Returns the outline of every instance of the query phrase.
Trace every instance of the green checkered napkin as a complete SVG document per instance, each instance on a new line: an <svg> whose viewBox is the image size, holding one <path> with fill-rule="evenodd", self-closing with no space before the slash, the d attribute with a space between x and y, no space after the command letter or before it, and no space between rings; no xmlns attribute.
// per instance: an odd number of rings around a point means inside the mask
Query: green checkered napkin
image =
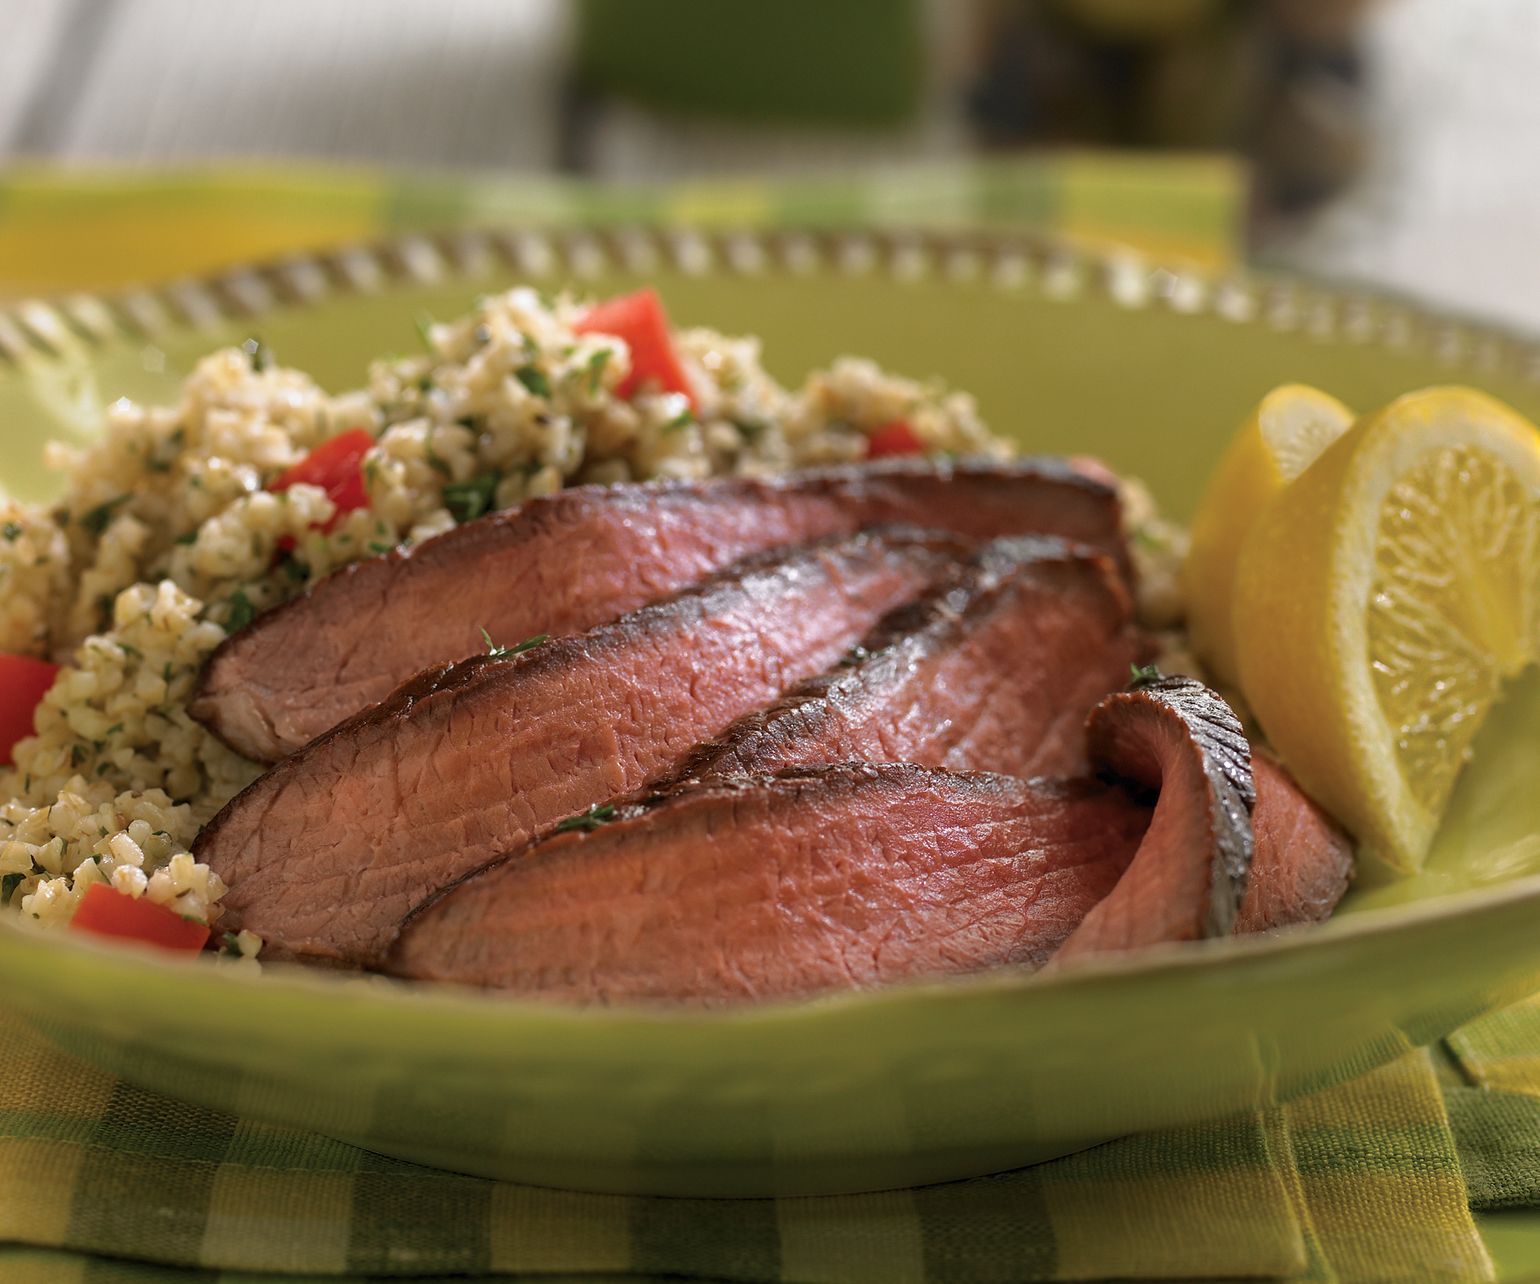
<svg viewBox="0 0 1540 1284"><path fill-rule="evenodd" d="M1536 996L1465 1026L1445 1041L1470 1081L1483 1088L1540 1098L1540 996Z"/></svg>
<svg viewBox="0 0 1540 1284"><path fill-rule="evenodd" d="M1459 1131L1459 1148L1472 1207L1483 1210L1540 1208L1540 1000L1540 995L1467 1025L1445 1041L1468 1081L1477 1086L1448 1089L1448 1114Z"/></svg>
<svg viewBox="0 0 1540 1284"><path fill-rule="evenodd" d="M488 1274L595 1278L678 1277L752 1281L857 1282L1235 1278L1480 1280L1492 1271L1468 1210L1456 1151L1430 1060L1419 1052L1353 1083L1265 1113L1117 1141L1065 1159L1006 1175L916 1190L837 1198L727 1201L629 1198L555 1192L433 1172L308 1134L237 1120L129 1086L65 1056L10 1018L0 1019L0 1242L0 1280L321 1279Z"/></svg>
<svg viewBox="0 0 1540 1284"><path fill-rule="evenodd" d="M132 283L196 275L251 261L396 235L477 226L663 223L715 227L809 226L1034 228L1093 245L1135 245L1153 257L1221 269L1234 263L1244 202L1244 175L1238 163L1220 156L1153 156L1133 153L1057 152L998 161L919 165L798 179L720 178L685 183L608 185L536 176L403 175L365 170L249 166L156 172L17 167L0 170L0 298L114 289Z"/></svg>

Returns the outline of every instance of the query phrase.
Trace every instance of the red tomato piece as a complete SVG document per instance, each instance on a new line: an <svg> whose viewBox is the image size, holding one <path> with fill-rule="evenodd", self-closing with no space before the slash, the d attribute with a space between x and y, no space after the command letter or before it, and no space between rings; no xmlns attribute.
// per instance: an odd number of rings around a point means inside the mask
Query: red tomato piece
<svg viewBox="0 0 1540 1284"><path fill-rule="evenodd" d="M57 678L60 666L29 656L0 653L0 764L11 765L14 745L33 732L35 709Z"/></svg>
<svg viewBox="0 0 1540 1284"><path fill-rule="evenodd" d="M171 909L142 898L136 899L103 883L94 883L87 889L71 920L71 927L94 935L133 940L171 950L193 952L201 950L210 936L210 927L181 916Z"/></svg>
<svg viewBox="0 0 1540 1284"><path fill-rule="evenodd" d="M362 458L374 444L374 437L365 429L355 429L343 433L317 446L303 459L288 469L268 487L270 492L279 493L297 484L307 484L321 488L333 502L335 511L331 519L317 528L329 534L348 513L368 507L368 498L362 470Z"/></svg>
<svg viewBox="0 0 1540 1284"><path fill-rule="evenodd" d="M666 392L682 393L689 399L692 409L696 408L696 395L675 349L666 313L655 291L651 287L600 302L589 309L574 326L575 332L607 334L624 339L630 352L631 370L615 391L621 398L628 398L647 385Z"/></svg>
<svg viewBox="0 0 1540 1284"><path fill-rule="evenodd" d="M868 433L866 454L869 459L918 454L924 453L924 446L911 426L905 420L895 420L880 426Z"/></svg>

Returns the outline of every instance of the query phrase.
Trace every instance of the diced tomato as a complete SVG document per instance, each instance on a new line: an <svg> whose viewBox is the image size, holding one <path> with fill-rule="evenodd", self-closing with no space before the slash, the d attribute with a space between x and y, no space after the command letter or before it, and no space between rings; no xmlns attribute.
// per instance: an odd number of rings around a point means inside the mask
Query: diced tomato
<svg viewBox="0 0 1540 1284"><path fill-rule="evenodd" d="M911 426L905 420L896 420L879 426L868 434L866 454L869 459L918 454L924 453L924 446Z"/></svg>
<svg viewBox="0 0 1540 1284"><path fill-rule="evenodd" d="M11 765L14 744L33 733L35 709L57 678L60 666L29 656L0 653L0 764Z"/></svg>
<svg viewBox="0 0 1540 1284"><path fill-rule="evenodd" d="M71 920L72 927L95 935L133 940L171 950L193 952L203 949L210 935L209 926L178 915L174 910L141 897L136 899L103 883L94 883L86 891Z"/></svg>
<svg viewBox="0 0 1540 1284"><path fill-rule="evenodd" d="M692 409L696 409L696 395L675 349L666 314L655 290L647 288L600 302L588 310L573 327L577 332L606 334L624 339L630 352L631 370L615 391L626 399L646 386L667 392L682 393L689 399Z"/></svg>
<svg viewBox="0 0 1540 1284"><path fill-rule="evenodd" d="M365 429L355 429L343 433L319 445L303 459L280 475L268 488L272 493L279 493L297 484L307 484L323 489L336 507L333 517L317 528L329 534L348 513L368 507L368 498L362 470L362 458L374 444L374 437Z"/></svg>

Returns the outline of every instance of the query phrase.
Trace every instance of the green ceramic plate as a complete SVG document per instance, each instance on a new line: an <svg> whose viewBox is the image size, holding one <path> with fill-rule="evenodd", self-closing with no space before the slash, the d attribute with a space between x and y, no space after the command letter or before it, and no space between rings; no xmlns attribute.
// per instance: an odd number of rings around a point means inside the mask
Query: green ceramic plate
<svg viewBox="0 0 1540 1284"><path fill-rule="evenodd" d="M72 1051L159 1090L261 1119L312 1127L381 1152L463 1171L576 1188L667 1193L808 1193L889 1187L1000 1170L1125 1133L1269 1103L1358 1073L1540 986L1540 792L1533 789L1540 682L1525 681L1485 731L1427 876L1350 904L1334 923L1275 938L1165 949L1039 979L1005 975L707 1017L561 1009L371 980L270 970L260 977L10 929L0 931L0 996ZM358 380L370 355L411 346L416 314L453 315L478 293L524 279L610 291L645 279L658 283L677 319L762 334L770 366L785 378L847 350L975 390L990 421L1032 449L1095 452L1147 480L1176 513L1190 508L1221 443L1263 390L1286 379L1317 383L1364 407L1432 381L1476 382L1532 414L1540 409L1540 359L1525 343L1382 301L1285 282L1208 282L1127 259L1089 260L1057 246L1017 240L863 236L698 238L648 233L467 235L306 260L111 301L82 299L0 313L0 474L17 494L47 494L37 457L46 436L89 436L111 397L161 397L202 350L253 333L334 388Z"/></svg>

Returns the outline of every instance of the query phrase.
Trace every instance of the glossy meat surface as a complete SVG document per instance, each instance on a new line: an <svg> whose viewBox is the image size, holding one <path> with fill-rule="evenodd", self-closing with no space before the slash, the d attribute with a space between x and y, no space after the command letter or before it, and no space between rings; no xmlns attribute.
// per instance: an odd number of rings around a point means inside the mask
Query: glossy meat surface
<svg viewBox="0 0 1540 1284"><path fill-rule="evenodd" d="M256 761L273 762L390 694L396 687L432 665L469 658L483 650L482 629L505 646L539 634L571 636L673 594L749 555L883 524L909 524L979 539L1022 533L1056 534L1107 552L1126 574L1128 565L1115 489L1056 460L1005 463L910 461L810 471L766 480L743 478L573 488L455 528L426 542L346 567L229 638L209 660L190 711L231 746Z"/></svg>
<svg viewBox="0 0 1540 1284"><path fill-rule="evenodd" d="M955 543L926 537L862 535L758 559L693 589L576 637L554 640L517 657L484 656L423 673L383 704L333 730L274 768L230 802L201 834L194 850L228 883L223 927L255 930L278 952L365 964L376 961L405 913L442 885L517 846L563 817L637 788L697 744L837 660L885 614L951 569L961 550Z"/></svg>
<svg viewBox="0 0 1540 1284"><path fill-rule="evenodd" d="M1007 966L1037 968L1115 884L1145 829L1148 813L1118 788L1088 780L1059 784L894 764L831 766L683 787L628 805L595 831L553 834L450 889L407 920L388 967L407 977L452 981L580 1003L652 1000L703 1006L799 996Z"/></svg>

